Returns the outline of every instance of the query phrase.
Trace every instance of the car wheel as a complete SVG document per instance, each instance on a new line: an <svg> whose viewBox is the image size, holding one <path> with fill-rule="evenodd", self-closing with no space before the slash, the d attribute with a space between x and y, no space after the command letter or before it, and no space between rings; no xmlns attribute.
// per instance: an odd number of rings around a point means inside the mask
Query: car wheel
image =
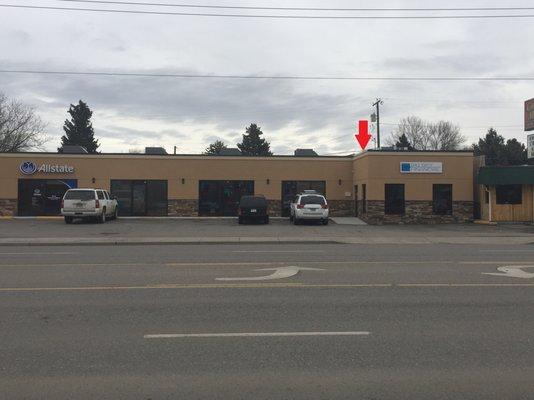
<svg viewBox="0 0 534 400"><path fill-rule="evenodd" d="M67 216L65 216L64 219L65 219L65 223L67 224L71 224L73 221L73 217Z"/></svg>
<svg viewBox="0 0 534 400"><path fill-rule="evenodd" d="M98 223L105 223L106 221L106 211L105 207L102 211L101 215L98 218Z"/></svg>
<svg viewBox="0 0 534 400"><path fill-rule="evenodd" d="M328 225L329 221L329 219L326 219L322 221L323 226L324 225Z"/></svg>
<svg viewBox="0 0 534 400"><path fill-rule="evenodd" d="M117 220L118 218L118 211L116 207L112 218L113 220Z"/></svg>

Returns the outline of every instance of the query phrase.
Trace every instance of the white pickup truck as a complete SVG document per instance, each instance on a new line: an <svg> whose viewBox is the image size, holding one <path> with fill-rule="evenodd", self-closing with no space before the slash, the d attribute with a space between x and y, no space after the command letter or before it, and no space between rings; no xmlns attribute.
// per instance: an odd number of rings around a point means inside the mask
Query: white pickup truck
<svg viewBox="0 0 534 400"><path fill-rule="evenodd" d="M61 213L64 217L67 224L73 223L74 218L89 219L96 219L99 223L103 223L108 219L116 219L118 214L118 204L116 198L111 198L109 194L106 190L98 189L69 189L65 194L62 200L61 207Z"/></svg>

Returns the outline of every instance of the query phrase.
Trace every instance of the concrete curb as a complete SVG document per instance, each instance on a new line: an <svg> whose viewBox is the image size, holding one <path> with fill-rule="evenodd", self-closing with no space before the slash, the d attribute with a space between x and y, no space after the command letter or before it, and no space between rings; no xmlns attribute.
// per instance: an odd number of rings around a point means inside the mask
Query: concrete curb
<svg viewBox="0 0 534 400"><path fill-rule="evenodd" d="M339 244L337 240L329 238L289 238L267 237L222 237L204 238L114 238L110 239L90 238L50 238L42 239L38 238L14 239L0 239L0 247L5 246L89 246L93 245L104 246L110 246L155 245L191 245L214 244L315 244Z"/></svg>
<svg viewBox="0 0 534 400"><path fill-rule="evenodd" d="M501 245L519 245L534 244L534 236L464 236L460 237L305 237L301 238L289 237L185 237L181 238L171 237L137 238L121 237L107 238L22 238L0 239L0 247L5 246L123 246L148 245L195 245L242 244L334 244L357 245L388 245L457 244L468 245L472 244Z"/></svg>

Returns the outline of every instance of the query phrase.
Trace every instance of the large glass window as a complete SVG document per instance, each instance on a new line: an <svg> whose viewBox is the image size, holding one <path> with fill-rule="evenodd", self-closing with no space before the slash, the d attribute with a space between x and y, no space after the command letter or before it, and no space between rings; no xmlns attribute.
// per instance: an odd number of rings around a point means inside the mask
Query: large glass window
<svg viewBox="0 0 534 400"><path fill-rule="evenodd" d="M433 213L439 215L451 215L453 210L452 184L433 184Z"/></svg>
<svg viewBox="0 0 534 400"><path fill-rule="evenodd" d="M67 190L73 188L77 188L77 180L73 179L19 179L18 184L18 215L23 216L56 215L60 215L61 201Z"/></svg>
<svg viewBox="0 0 534 400"><path fill-rule="evenodd" d="M119 206L119 215L126 216L136 215L143 216L166 216L168 212L167 210L168 204L168 182L165 180L111 180L111 195L116 198Z"/></svg>
<svg viewBox="0 0 534 400"><path fill-rule="evenodd" d="M208 181L199 181L199 215L204 216L237 216L239 202L242 196L247 195L254 195L254 181L229 181L212 180Z"/></svg>
<svg viewBox="0 0 534 400"><path fill-rule="evenodd" d="M522 204L522 185L518 184L512 185L496 185L496 204Z"/></svg>
<svg viewBox="0 0 534 400"><path fill-rule="evenodd" d="M405 195L404 184L385 184L385 214L392 215L403 215L405 212Z"/></svg>

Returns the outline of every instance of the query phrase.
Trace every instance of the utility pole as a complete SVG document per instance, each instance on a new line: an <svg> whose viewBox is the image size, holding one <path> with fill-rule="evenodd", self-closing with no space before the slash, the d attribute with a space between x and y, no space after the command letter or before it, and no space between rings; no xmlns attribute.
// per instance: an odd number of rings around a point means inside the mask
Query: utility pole
<svg viewBox="0 0 534 400"><path fill-rule="evenodd" d="M372 105L376 107L376 111L377 129L377 148L380 149L380 105L384 103L383 102L381 99L377 99L375 103Z"/></svg>

